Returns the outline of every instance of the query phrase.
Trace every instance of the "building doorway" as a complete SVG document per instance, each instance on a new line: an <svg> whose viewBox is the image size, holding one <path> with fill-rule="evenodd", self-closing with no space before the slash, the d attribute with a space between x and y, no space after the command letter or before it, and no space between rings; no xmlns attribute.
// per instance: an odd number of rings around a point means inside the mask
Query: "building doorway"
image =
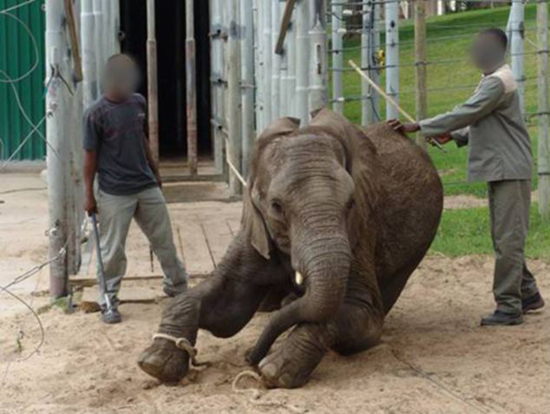
<svg viewBox="0 0 550 414"><path fill-rule="evenodd" d="M156 29L158 62L159 126L159 148L161 161L179 162L184 163L187 155L186 112L185 47L185 1L160 0L156 2ZM195 14L196 64L198 151L199 159L204 160L213 160L213 148L210 130L210 60L209 15L208 1L195 0ZM144 78L139 92L147 97L146 62L147 19L146 12L146 0L120 0L120 23L122 35L121 50L131 55L137 60Z"/></svg>

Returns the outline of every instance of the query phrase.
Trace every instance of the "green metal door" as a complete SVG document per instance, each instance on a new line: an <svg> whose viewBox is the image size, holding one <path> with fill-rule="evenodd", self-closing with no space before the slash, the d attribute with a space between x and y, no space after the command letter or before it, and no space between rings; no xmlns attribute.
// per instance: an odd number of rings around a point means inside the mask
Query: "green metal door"
<svg viewBox="0 0 550 414"><path fill-rule="evenodd" d="M31 134L35 125L41 122L45 114L44 85L45 70L44 65L44 50L45 18L43 8L44 0L27 1L23 0L0 0L0 155L0 159L8 159L18 148L27 136L31 135L19 152L11 159L16 160L30 160L43 159L45 155L45 144L40 134L45 135L45 121L38 130Z"/></svg>

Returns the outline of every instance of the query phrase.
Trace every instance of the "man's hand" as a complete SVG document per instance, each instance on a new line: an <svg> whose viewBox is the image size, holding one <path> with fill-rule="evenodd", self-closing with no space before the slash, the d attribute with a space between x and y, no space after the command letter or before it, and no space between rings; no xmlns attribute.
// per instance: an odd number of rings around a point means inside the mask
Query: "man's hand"
<svg viewBox="0 0 550 414"><path fill-rule="evenodd" d="M85 199L85 200L84 208L86 212L90 217L93 213L97 213L97 205L95 197L93 194L88 194Z"/></svg>
<svg viewBox="0 0 550 414"><path fill-rule="evenodd" d="M438 136L427 138L426 138L428 141L431 140L437 141L438 143L443 145L448 143L452 141L453 139L450 133L446 133Z"/></svg>
<svg viewBox="0 0 550 414"><path fill-rule="evenodd" d="M395 130L400 132L404 134L416 132L420 130L420 125L417 123L402 123L398 120L396 119L392 119L387 121L387 124Z"/></svg>
<svg viewBox="0 0 550 414"><path fill-rule="evenodd" d="M159 172L155 172L155 177L157 181L159 188L161 188L162 190L163 184L163 183Z"/></svg>

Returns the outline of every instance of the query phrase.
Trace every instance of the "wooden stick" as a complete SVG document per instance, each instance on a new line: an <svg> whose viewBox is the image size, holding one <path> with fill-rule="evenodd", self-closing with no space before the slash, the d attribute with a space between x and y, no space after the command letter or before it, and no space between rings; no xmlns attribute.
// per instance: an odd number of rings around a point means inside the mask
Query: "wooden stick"
<svg viewBox="0 0 550 414"><path fill-rule="evenodd" d="M83 75L81 58L77 32L76 23L74 13L72 0L65 0L65 13L67 18L69 30L69 34L72 52L76 82L81 82L83 79Z"/></svg>
<svg viewBox="0 0 550 414"><path fill-rule="evenodd" d="M393 98L388 95L373 81L369 78L353 60L349 60L348 62L353 69L366 81L390 104L410 122L416 123L416 120L403 109L401 107ZM441 145L435 140L431 138L427 138L431 144L437 147L444 152L446 152Z"/></svg>
<svg viewBox="0 0 550 414"><path fill-rule="evenodd" d="M277 42L275 49L275 53L279 55L283 54L283 48L286 35L290 25L292 14L296 0L288 0L286 4L282 20L279 34Z"/></svg>

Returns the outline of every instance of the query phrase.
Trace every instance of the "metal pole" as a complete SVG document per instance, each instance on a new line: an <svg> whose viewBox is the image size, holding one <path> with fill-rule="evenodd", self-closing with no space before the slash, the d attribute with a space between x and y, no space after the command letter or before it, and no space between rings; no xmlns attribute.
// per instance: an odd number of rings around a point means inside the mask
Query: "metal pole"
<svg viewBox="0 0 550 414"><path fill-rule="evenodd" d="M425 1L416 1L414 7L415 7L414 18L415 40L416 77L416 91L415 100L417 121L426 118L427 114L427 90L426 51L426 40ZM427 149L427 143L422 134L418 133L416 137L416 143L423 148Z"/></svg>
<svg viewBox="0 0 550 414"><path fill-rule="evenodd" d="M228 18L229 26L228 49L227 67L228 85L228 127L229 137L228 160L235 168L239 169L241 165L242 146L241 133L241 119L240 112L241 108L240 91L240 69L239 48L238 5L236 0L226 0L228 3ZM229 177L230 192L231 196L242 194L242 185L235 173L231 170Z"/></svg>
<svg viewBox="0 0 550 414"><path fill-rule="evenodd" d="M264 94L263 85L261 81L263 66L263 56L262 39L261 35L262 31L263 15L265 11L261 4L261 0L253 0L253 26L254 58L254 82L256 86L255 91L255 111L256 127L257 131L263 131L264 113Z"/></svg>
<svg viewBox="0 0 550 414"><path fill-rule="evenodd" d="M194 0L186 0L185 4L186 6L185 12L186 18L186 57L185 61L186 77L186 104L187 126L187 151L189 171L192 176L197 174L197 104L196 91L196 50L194 30Z"/></svg>
<svg viewBox="0 0 550 414"><path fill-rule="evenodd" d="M249 158L254 139L254 55L254 36L253 27L254 19L253 0L240 0L240 17L242 34L241 51L241 75L242 81L241 85L242 97L242 170L244 178L248 177Z"/></svg>
<svg viewBox="0 0 550 414"><path fill-rule="evenodd" d="M277 48L274 52L280 57L281 67L279 88L280 90L280 107L279 116L291 116L290 108L291 92L289 89L290 80L288 62L289 58L288 49L289 40L288 33L285 33L284 40L282 44L281 53L277 53ZM277 42L281 41L283 38L280 32L282 29L283 23L279 23L277 31L278 33L277 38ZM279 17L283 16L284 20L284 3L279 2ZM286 30L289 31L290 27Z"/></svg>
<svg viewBox="0 0 550 414"><path fill-rule="evenodd" d="M97 86L98 78L97 73L96 52L94 38L94 29L95 25L94 21L93 0L83 0L81 12L81 40L82 46L83 82L83 100L84 108L88 108L97 98L98 84Z"/></svg>
<svg viewBox="0 0 550 414"><path fill-rule="evenodd" d="M112 44L111 47L111 53L114 54L120 53L120 42L119 38L120 26L120 8L119 1L110 1L110 9L112 26L111 31Z"/></svg>
<svg viewBox="0 0 550 414"><path fill-rule="evenodd" d="M550 119L549 90L549 52L548 27L549 21L547 0L538 0L537 5L537 31L538 67L537 76L538 74L538 114L538 163L539 185L539 212L546 221L550 221L550 139L549 135Z"/></svg>
<svg viewBox="0 0 550 414"><path fill-rule="evenodd" d="M222 174L224 170L223 141L222 127L223 119L223 90L224 86L223 79L223 42L222 37L223 33L222 20L222 7L221 0L210 0L210 20L211 24L210 28L211 36L211 73L212 95L212 110L214 145L214 160L217 174Z"/></svg>
<svg viewBox="0 0 550 414"><path fill-rule="evenodd" d="M301 121L301 126L306 126L309 121L308 101L309 79L309 42L310 12L310 5L309 0L299 0L296 12L296 55L297 59L296 66L296 115Z"/></svg>
<svg viewBox="0 0 550 414"><path fill-rule="evenodd" d="M272 111L271 93L272 87L272 59L273 55L272 51L271 32L271 0L260 0L261 4L260 9L263 9L262 20L262 46L263 54L262 85L264 100L264 117L263 124L264 128L267 127L274 118Z"/></svg>
<svg viewBox="0 0 550 414"><path fill-rule="evenodd" d="M69 151L70 143L66 134L66 104L68 92L59 75L66 76L67 72L64 67L68 54L68 50L65 39L64 27L65 17L63 0L47 0L45 4L46 8L46 67L53 67L54 71L50 75L46 97L46 130L50 147L47 152L48 196L49 208L49 254L50 258L58 257L50 265L50 296L55 299L68 295L68 271L67 258L66 254L60 254L67 245L69 226L68 198L69 194L66 163L69 158Z"/></svg>
<svg viewBox="0 0 550 414"><path fill-rule="evenodd" d="M362 26L361 47L362 45L361 63L362 67L367 68L367 72L370 79L379 84L380 80L377 55L380 44L379 19L380 9L378 3L372 0L363 4L362 9L363 13ZM381 120L379 106L380 98L376 91L375 92L369 83L362 79L361 81L362 91L362 125L369 125Z"/></svg>
<svg viewBox="0 0 550 414"><path fill-rule="evenodd" d="M291 116L296 116L297 111L296 98L296 66L297 62L296 45L297 36L296 19L295 15L293 12L291 22L287 36L287 43L285 52L287 56L288 72L288 93L289 97L288 106L288 110Z"/></svg>
<svg viewBox="0 0 550 414"><path fill-rule="evenodd" d="M386 92L394 101L398 102L399 98L399 48L398 44L399 40L399 5L397 1L385 2L386 48ZM386 119L398 118L399 114L392 105L386 105Z"/></svg>
<svg viewBox="0 0 550 414"><path fill-rule="evenodd" d="M276 119L280 117L281 109L281 92L280 88L281 68L281 56L273 52L278 38L281 17L279 0L271 0L271 43L269 53L271 56L272 71L271 104L271 111L272 119Z"/></svg>
<svg viewBox="0 0 550 414"><path fill-rule="evenodd" d="M310 77L311 81L309 91L309 112L316 110L325 106L327 102L327 43L325 2L314 0L310 0L311 4L312 17L310 25L309 37L310 41Z"/></svg>
<svg viewBox="0 0 550 414"><path fill-rule="evenodd" d="M333 91L332 95L333 103L333 110L342 115L344 106L343 97L343 71L342 73L343 65L343 30L346 29L341 27L344 25L343 14L343 8L341 4L332 5L332 51L332 66L334 70L332 74Z"/></svg>
<svg viewBox="0 0 550 414"><path fill-rule="evenodd" d="M518 90L520 98L520 105L523 112L524 110L525 77L524 64L524 7L523 0L512 0L512 4L509 21L509 29L511 33L511 61L514 78L518 84Z"/></svg>
<svg viewBox="0 0 550 414"><path fill-rule="evenodd" d="M97 81L96 86L97 88L96 93L96 97L99 97L102 93L102 85L103 67L105 63L105 60L103 44L104 31L103 18L103 5L102 0L93 0L94 29L94 43L96 63L96 71Z"/></svg>
<svg viewBox="0 0 550 414"><path fill-rule="evenodd" d="M147 42L146 46L147 56L147 75L148 97L148 132L149 142L154 160L157 164L159 159L159 147L158 124L158 96L157 73L157 50L155 20L155 0L147 0Z"/></svg>

